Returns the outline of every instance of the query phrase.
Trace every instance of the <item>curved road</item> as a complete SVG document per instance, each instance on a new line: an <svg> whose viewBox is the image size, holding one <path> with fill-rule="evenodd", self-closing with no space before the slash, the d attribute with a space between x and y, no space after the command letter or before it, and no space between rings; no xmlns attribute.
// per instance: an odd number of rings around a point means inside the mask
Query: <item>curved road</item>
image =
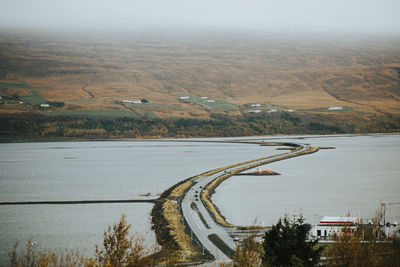
<svg viewBox="0 0 400 267"><path fill-rule="evenodd" d="M227 229L216 223L209 213L200 199L200 194L203 188L209 183L224 173L260 162L265 161L265 159L257 161L252 161L251 163L247 163L227 169L221 170L220 172L207 176L201 177L195 180L191 188L185 193L181 202L181 206L184 218L185 218L189 226L191 232L196 235L204 249L206 249L219 261L227 262L231 261L230 257L221 250L221 245L217 246L210 240L209 236L212 234L217 236L228 247L232 250L235 250L236 245L232 238L228 233ZM302 153L311 148L307 145L295 144L301 146L301 149L271 157L267 160L280 160L289 155L294 156L297 154Z"/></svg>

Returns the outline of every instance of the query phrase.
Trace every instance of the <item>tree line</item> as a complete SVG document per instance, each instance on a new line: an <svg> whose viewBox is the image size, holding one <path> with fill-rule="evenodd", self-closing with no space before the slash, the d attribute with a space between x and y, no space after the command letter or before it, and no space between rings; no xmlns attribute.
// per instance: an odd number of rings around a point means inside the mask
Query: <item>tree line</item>
<svg viewBox="0 0 400 267"><path fill-rule="evenodd" d="M350 115L292 114L283 113L272 116L264 115L237 117L232 117L218 114L212 115L210 119L194 119L190 118L172 119L133 118L123 117L116 118L104 117L76 116L49 116L34 114L26 114L4 115L0 116L0 139L5 140L23 138L36 138L40 139L53 138L82 138L101 139L124 138L152 138L175 137L210 137L267 135L282 134L333 134L387 132L398 132L400 128L400 117L371 115L370 116Z"/></svg>

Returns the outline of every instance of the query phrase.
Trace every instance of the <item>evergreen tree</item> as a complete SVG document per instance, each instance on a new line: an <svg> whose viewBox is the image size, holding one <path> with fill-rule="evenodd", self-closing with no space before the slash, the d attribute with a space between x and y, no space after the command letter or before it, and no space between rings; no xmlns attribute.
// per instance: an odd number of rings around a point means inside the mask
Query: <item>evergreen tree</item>
<svg viewBox="0 0 400 267"><path fill-rule="evenodd" d="M307 241L307 237L308 233L311 229L311 225L305 224L304 219L301 215L298 217L294 217L291 221L286 215L283 219L279 219L278 223L265 233L264 242L264 253L263 262L268 266L277 266L281 267L292 266L316 266L319 261L322 248L316 249L315 248L317 241Z"/></svg>

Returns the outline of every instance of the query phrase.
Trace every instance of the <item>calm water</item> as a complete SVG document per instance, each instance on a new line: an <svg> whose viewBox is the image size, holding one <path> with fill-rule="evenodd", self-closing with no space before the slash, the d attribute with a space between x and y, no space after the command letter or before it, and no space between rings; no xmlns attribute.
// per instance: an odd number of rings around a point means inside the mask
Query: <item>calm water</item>
<svg viewBox="0 0 400 267"><path fill-rule="evenodd" d="M271 153L272 149L253 145L182 142L148 142L143 141L129 142L108 141L102 142L27 143L15 144L0 144L0 201L72 200L83 199L122 199L143 198L139 194L150 193L154 197L181 180L208 170L236 162L259 157Z"/></svg>
<svg viewBox="0 0 400 267"><path fill-rule="evenodd" d="M317 146L335 146L336 150L321 150L316 153L270 164L267 166L283 175L262 177L246 176L236 176L223 183L216 191L213 200L228 220L234 224L245 225L252 224L256 217L259 224L271 225L286 213L292 215L302 211L309 222L315 222L323 216L344 216L348 212L355 216L371 218L378 207L380 201L400 203L400 135L372 135L370 136L344 136L297 139L282 139L284 140L311 144ZM396 219L400 222L400 205L390 205L387 210L387 218L391 220Z"/></svg>
<svg viewBox="0 0 400 267"><path fill-rule="evenodd" d="M270 147L263 147L255 145L181 142L133 141L105 141L101 142L67 142L43 143L0 144L0 201L76 200L89 199L122 199L145 198L140 194L149 193L155 198L161 192L183 179L217 167L282 152ZM271 164L270 168L282 174L278 176L254 177L237 176L226 181L218 188L213 200L230 222L237 224L251 224L256 217L260 223L271 224L286 213L292 214L301 210L310 221L324 215L339 216L349 211L356 216L360 212L367 218L378 207L379 201L400 202L400 135L373 135L350 137L337 136L331 137L307 137L303 139L289 139L283 136L278 139L324 146L336 146L336 150L323 150L317 153ZM15 240L25 241L31 235L40 247L54 249L63 248L78 248L89 256L94 250L94 244L101 242L103 232L107 225L116 222L123 212L127 214L128 222L132 224L132 230L141 233L151 245L155 244L154 235L151 231L150 219L151 204L98 204L94 205L45 205L23 206L0 206L0 263L8 260L7 253ZM399 207L391 206L387 216L399 216Z"/></svg>
<svg viewBox="0 0 400 267"><path fill-rule="evenodd" d="M0 245L1 257L1 262L8 261L7 251L11 251L11 246L14 241L19 240L21 247L25 247L27 238L32 237L39 247L43 249L49 248L55 250L63 248L68 249L79 249L80 252L88 256L92 256L95 249L95 244L101 245L102 235L108 224L112 224L118 221L124 212L127 216L127 220L132 226L132 232L140 232L140 236L144 237L151 247L155 244L155 238L154 234L151 230L151 220L150 213L153 205L145 203L136 205L126 204L62 205L8 206L0 206L0 213L1 219L0 223L1 235Z"/></svg>
<svg viewBox="0 0 400 267"><path fill-rule="evenodd" d="M126 142L112 141L108 142L74 142L40 143L0 144L0 201L76 200L93 199L135 199L144 198L141 194L150 193L153 198L174 184L181 180L211 169L273 153L273 149L254 145L183 142L163 142L141 141ZM126 213L134 231L143 233L151 245L155 243L154 235L151 231L150 218L151 204L103 204L99 205L58 205L0 206L0 262L7 260L7 253L16 239L23 242L31 235L41 248L78 248L90 255L94 250L94 244L101 242L103 232L108 224L116 222L122 213Z"/></svg>

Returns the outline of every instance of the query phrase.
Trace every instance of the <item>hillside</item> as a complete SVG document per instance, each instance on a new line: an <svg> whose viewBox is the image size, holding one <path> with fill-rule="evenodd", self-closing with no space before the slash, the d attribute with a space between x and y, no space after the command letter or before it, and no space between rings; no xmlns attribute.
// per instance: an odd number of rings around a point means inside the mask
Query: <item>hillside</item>
<svg viewBox="0 0 400 267"><path fill-rule="evenodd" d="M255 109L265 113L272 109L279 111L290 110L302 113L351 113L371 115L400 115L400 39L345 36L283 36L278 35L242 33L176 33L168 32L160 33L100 34L88 36L80 35L63 35L23 34L1 32L0 40L0 114L31 112L52 115L86 115L143 118L208 118L214 113L222 113L231 116L243 115ZM122 100L138 101L145 98L149 103L130 103ZM342 109L327 110L331 106L338 106ZM49 107L39 107L49 101ZM178 99L187 95L189 99ZM261 104L255 108L250 104Z"/></svg>

